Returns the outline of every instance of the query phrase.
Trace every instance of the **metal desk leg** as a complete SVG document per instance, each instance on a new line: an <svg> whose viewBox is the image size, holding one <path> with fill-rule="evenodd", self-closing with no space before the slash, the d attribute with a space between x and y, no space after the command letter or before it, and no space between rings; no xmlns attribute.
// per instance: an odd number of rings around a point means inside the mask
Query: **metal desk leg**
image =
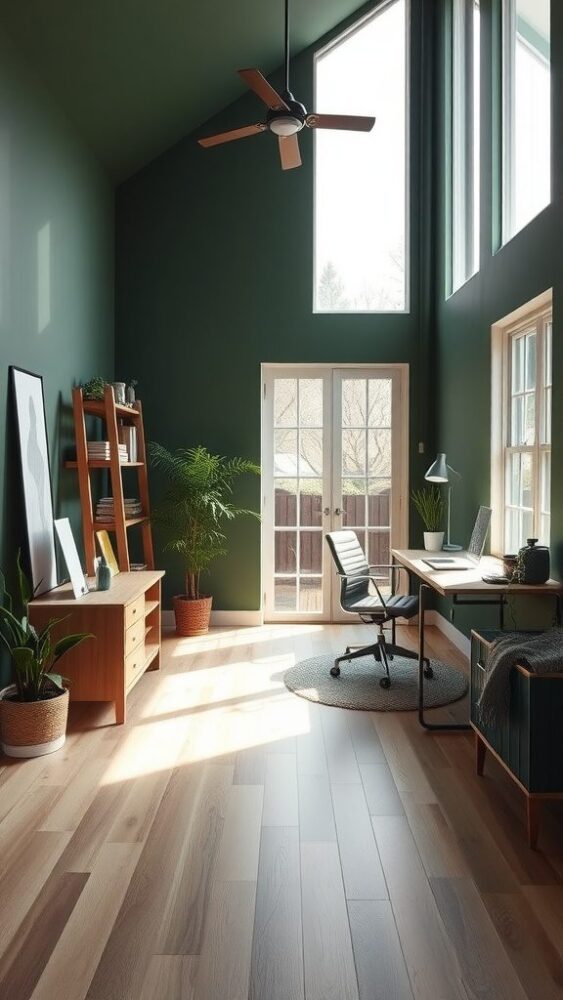
<svg viewBox="0 0 563 1000"><path fill-rule="evenodd" d="M428 585L421 583L419 589L419 653L418 660L419 682L419 692L418 715L420 725L427 730L432 731L466 731L471 728L469 724L451 723L430 723L425 720L424 715L424 659L425 655L424 644L425 606L425 601L426 593L431 589Z"/></svg>

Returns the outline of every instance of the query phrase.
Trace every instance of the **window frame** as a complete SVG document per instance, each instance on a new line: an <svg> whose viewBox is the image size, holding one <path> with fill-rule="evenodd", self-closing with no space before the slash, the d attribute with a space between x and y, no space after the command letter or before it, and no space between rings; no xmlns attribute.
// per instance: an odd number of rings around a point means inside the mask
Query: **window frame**
<svg viewBox="0 0 563 1000"><path fill-rule="evenodd" d="M480 205L481 193L480 174L481 88L480 57L476 79L474 55L475 40L474 25L474 8L479 7L479 27L481 23L480 0L451 0L450 15L451 62L448 69L449 81L449 108L450 138L449 167L450 257L447 278L446 297L452 296L479 272L481 263L480 240ZM476 129L478 134L477 155L475 148ZM475 82L477 78L477 103L475 99ZM481 49L481 41L479 37L479 56Z"/></svg>
<svg viewBox="0 0 563 1000"><path fill-rule="evenodd" d="M516 4L519 0L500 0L501 6L501 116L500 120L502 161L501 178L501 246L505 245L530 224L553 200L553 171L550 159L550 184L549 201L518 228L516 223L515 178L516 169L515 118L516 111L515 92L515 56L518 32ZM553 101L550 95L550 158L552 154L553 134ZM552 66L550 57L549 64L551 76ZM551 0L549 0L551 13Z"/></svg>
<svg viewBox="0 0 563 1000"><path fill-rule="evenodd" d="M509 462L513 454L531 454L534 460L532 481L533 503L532 512L534 537L542 538L542 519L547 512L542 511L542 477L544 465L543 455L548 455L550 471L552 447L551 432L548 441L544 440L545 396L547 389L544 376L545 369L547 328L553 329L552 289L551 289L492 326L491 459L491 553L497 556L506 554L508 511L524 509L508 502L507 491ZM536 334L535 411L534 445L511 444L512 393L511 388L512 364L512 346L514 339L525 335L534 329ZM549 415L550 427L552 414L550 409ZM549 514L551 518L551 497Z"/></svg>
<svg viewBox="0 0 563 1000"><path fill-rule="evenodd" d="M411 108L411 0L404 0L405 8L405 183L405 260L404 309L321 309L317 308L317 248L316 244L317 220L316 168L317 154L317 130L313 128L313 239L312 244L313 254L312 311L313 315L374 315L400 316L410 314L411 310ZM319 58L363 28L367 22L372 21L398 0L382 0L376 7L355 20L345 29L337 34L326 44L313 53L313 107L317 110L317 80L316 63Z"/></svg>

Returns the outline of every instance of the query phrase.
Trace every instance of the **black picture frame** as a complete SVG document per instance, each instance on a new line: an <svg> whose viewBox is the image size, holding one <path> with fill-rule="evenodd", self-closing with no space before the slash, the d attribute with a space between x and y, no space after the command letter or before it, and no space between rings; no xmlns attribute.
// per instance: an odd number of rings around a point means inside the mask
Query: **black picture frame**
<svg viewBox="0 0 563 1000"><path fill-rule="evenodd" d="M26 526L32 585L35 596L48 592L58 585L58 576L55 537L52 481L43 382L41 375L16 366L9 366L9 375L12 403L14 410Z"/></svg>

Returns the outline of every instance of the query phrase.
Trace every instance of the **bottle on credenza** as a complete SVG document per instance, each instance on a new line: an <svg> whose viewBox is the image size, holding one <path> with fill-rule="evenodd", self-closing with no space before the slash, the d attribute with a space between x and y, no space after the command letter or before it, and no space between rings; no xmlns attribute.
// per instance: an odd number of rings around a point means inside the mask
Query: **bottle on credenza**
<svg viewBox="0 0 563 1000"><path fill-rule="evenodd" d="M104 555L102 555L97 565L96 572L96 589L100 591L106 591L110 589L112 576L111 570L106 560Z"/></svg>

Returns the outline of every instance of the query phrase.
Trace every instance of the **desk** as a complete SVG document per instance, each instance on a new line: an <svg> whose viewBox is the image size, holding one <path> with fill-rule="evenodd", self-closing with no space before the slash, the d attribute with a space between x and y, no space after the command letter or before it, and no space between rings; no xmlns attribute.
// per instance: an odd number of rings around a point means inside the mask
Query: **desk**
<svg viewBox="0 0 563 1000"><path fill-rule="evenodd" d="M423 561L441 554L418 550L392 549L392 561L405 567L410 577L415 576L419 579L419 704L418 712L420 725L429 730L466 730L470 728L469 724L433 724L426 721L424 715L424 675L423 671L425 600L429 591L433 590L442 596L452 598L454 606L498 606L500 627L504 628L504 610L507 592L515 596L551 597L554 601L557 623L561 622L561 595L563 591L563 583L551 579L542 585L510 584L491 585L483 582L482 573L499 573L500 561L486 556L473 568L462 570L434 570ZM457 551L454 556L463 558L467 553Z"/></svg>

